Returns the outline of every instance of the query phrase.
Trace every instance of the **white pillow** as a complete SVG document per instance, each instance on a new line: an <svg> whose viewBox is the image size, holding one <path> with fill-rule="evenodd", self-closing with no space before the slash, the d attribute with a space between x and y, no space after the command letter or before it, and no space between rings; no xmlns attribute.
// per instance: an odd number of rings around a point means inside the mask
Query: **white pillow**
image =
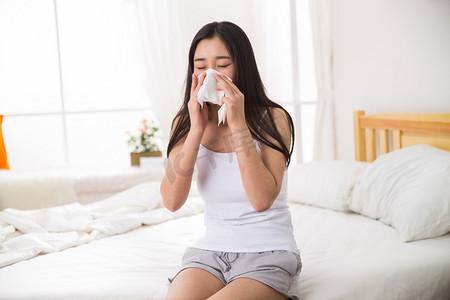
<svg viewBox="0 0 450 300"><path fill-rule="evenodd" d="M0 172L0 211L6 208L25 209L23 210L46 208L73 203L77 201L77 197L74 190L73 181L68 171L64 169L50 169L46 170L24 171L14 171Z"/></svg>
<svg viewBox="0 0 450 300"><path fill-rule="evenodd" d="M343 161L317 161L293 166L289 168L288 175L288 201L307 204L340 211L348 211L351 193L357 178L370 163L365 162Z"/></svg>
<svg viewBox="0 0 450 300"><path fill-rule="evenodd" d="M380 156L366 169L355 186L351 201L350 210L380 221L395 228L403 241L411 241L435 237L443 235L450 231L450 152L445 151L425 144L421 144L402 149Z"/></svg>

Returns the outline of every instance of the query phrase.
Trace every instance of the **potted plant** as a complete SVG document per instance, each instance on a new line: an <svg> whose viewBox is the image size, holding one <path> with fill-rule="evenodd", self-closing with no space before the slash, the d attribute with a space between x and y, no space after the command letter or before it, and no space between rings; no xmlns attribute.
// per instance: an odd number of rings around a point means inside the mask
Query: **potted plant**
<svg viewBox="0 0 450 300"><path fill-rule="evenodd" d="M131 134L128 130L127 133L129 137L127 144L132 148L132 152L130 153L131 163L132 166L140 166L140 157L158 157L162 156L158 142L159 139L157 134L159 130L153 119L149 122L144 118L139 125L137 134Z"/></svg>

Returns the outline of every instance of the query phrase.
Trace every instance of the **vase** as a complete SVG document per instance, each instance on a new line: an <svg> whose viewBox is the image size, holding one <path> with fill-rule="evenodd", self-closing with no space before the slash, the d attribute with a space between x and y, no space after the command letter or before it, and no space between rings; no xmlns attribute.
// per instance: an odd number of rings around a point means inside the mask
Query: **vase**
<svg viewBox="0 0 450 300"><path fill-rule="evenodd" d="M155 151L151 152L139 152L141 153L131 152L130 154L131 162L131 166L140 166L140 158L143 157L160 157L162 156L162 152L160 151Z"/></svg>

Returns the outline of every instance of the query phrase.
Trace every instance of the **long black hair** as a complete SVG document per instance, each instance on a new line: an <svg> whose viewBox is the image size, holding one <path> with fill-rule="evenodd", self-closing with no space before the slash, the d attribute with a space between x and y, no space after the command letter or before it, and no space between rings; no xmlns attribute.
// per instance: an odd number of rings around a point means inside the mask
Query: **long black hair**
<svg viewBox="0 0 450 300"><path fill-rule="evenodd" d="M199 42L204 39L210 39L217 36L223 41L232 58L235 68L234 83L245 97L244 106L246 122L253 138L266 145L282 153L285 157L286 161L286 165L289 165L294 145L294 128L292 119L288 112L278 104L270 100L265 93L265 89L259 74L253 50L250 42L244 31L238 26L230 22L212 22L202 27L193 39L189 52L189 63L186 78L184 101L180 109L172 122L172 134L170 138L167 150L167 157L176 144L187 135L190 129L190 121L188 107L192 82L192 75L194 71L194 56L196 48ZM283 138L276 126L271 108L279 108L284 111L290 127L291 141L289 149ZM267 109L266 117L269 122L260 122L261 118L261 113ZM276 140L280 145L275 144L269 141L262 132ZM175 120L178 120L174 129L173 127Z"/></svg>

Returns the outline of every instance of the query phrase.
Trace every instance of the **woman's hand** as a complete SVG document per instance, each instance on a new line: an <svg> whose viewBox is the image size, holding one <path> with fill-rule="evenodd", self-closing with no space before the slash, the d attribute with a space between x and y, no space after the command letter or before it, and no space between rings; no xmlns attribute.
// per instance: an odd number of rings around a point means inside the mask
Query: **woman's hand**
<svg viewBox="0 0 450 300"><path fill-rule="evenodd" d="M226 104L227 112L227 116L226 116L228 124L231 130L244 128L247 126L246 124L244 106L244 96L241 92L232 81L225 76L221 75L215 74L215 79L221 84L216 88L219 90L223 90L226 96L222 97L222 103Z"/></svg>
<svg viewBox="0 0 450 300"><path fill-rule="evenodd" d="M199 79L193 72L192 77L192 83L191 88L190 99L188 103L188 108L191 124L191 130L193 131L197 130L202 133L203 133L207 124L208 120L208 110L207 105L204 104L202 109L197 97L200 89L206 76L206 73L202 73Z"/></svg>

